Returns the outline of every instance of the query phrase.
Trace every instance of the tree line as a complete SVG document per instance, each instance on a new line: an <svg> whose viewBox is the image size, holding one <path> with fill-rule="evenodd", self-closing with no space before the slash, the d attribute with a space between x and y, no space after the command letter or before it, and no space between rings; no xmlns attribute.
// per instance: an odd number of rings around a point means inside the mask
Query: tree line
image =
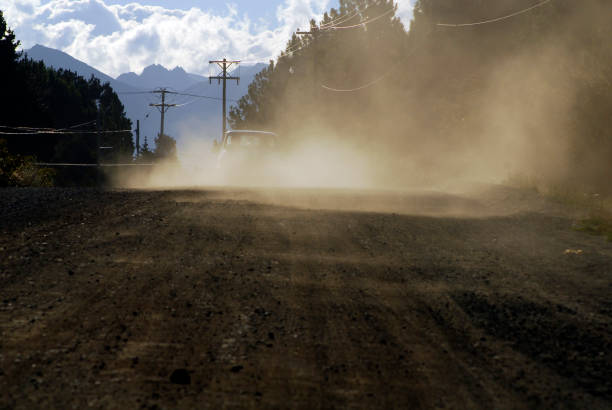
<svg viewBox="0 0 612 410"><path fill-rule="evenodd" d="M0 186L35 183L70 185L94 184L99 180L96 175L97 170L84 168L58 168L47 170L32 166L34 162L43 163L93 164L99 163L130 163L134 161L150 162L170 157L176 159L175 140L166 135L157 137L158 147L154 150L144 147L142 158L134 158L134 145L131 120L126 116L125 109L119 98L110 85L94 77L86 79L72 71L47 67L42 61L34 61L17 51L20 43L8 26L0 9L0 87L2 94L0 101L0 157ZM54 130L48 134L44 130Z"/></svg>
<svg viewBox="0 0 612 410"><path fill-rule="evenodd" d="M410 27L404 27L396 15L396 5L391 0L340 0L339 8L330 10L320 22L310 22L311 35L293 35L281 57L256 76L247 93L230 111L230 121L233 128L272 128L294 142L314 134L357 145L382 158L389 158L389 179L418 174L424 181L450 174L471 176L492 169L502 172L532 175L548 183L569 183L589 190L612 191L609 181L612 169L612 29L609 23L612 3L606 0L554 0L511 18L500 18L534 6L537 0L464 0L417 0Z"/></svg>
<svg viewBox="0 0 612 410"><path fill-rule="evenodd" d="M1 135L7 152L15 156L30 157L42 163L66 163L95 164L99 159L109 162L119 162L132 159L134 148L131 130L131 121L126 117L124 108L119 99L108 83L103 84L93 76L88 80L68 70L48 68L43 62L32 61L16 50L19 44L0 11L0 63L2 70L0 81L3 92L0 101L0 123L5 134ZM87 183L94 180L91 172L71 172L68 178L75 183ZM68 133L37 133L39 129L64 130ZM98 145L113 148L103 151L103 158L98 158ZM105 131L129 130L125 132L103 133L100 138L94 131ZM4 172L6 181L11 171L5 168ZM6 135L6 133L24 133L24 135Z"/></svg>

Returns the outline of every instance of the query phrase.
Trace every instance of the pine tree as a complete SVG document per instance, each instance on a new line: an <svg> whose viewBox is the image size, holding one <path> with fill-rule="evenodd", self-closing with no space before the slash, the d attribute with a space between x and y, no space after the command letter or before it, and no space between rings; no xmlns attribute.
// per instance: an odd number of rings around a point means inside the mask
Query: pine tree
<svg viewBox="0 0 612 410"><path fill-rule="evenodd" d="M139 162L146 163L152 163L154 160L155 155L154 154L151 150L148 143L148 138L146 135L144 138L144 143L141 148L140 151L140 156L138 159Z"/></svg>
<svg viewBox="0 0 612 410"><path fill-rule="evenodd" d="M154 152L156 160L173 161L177 161L176 140L173 138L165 134L158 134L155 140L156 147Z"/></svg>
<svg viewBox="0 0 612 410"><path fill-rule="evenodd" d="M2 10L0 10L0 63L3 68L14 65L20 54L16 51L20 44L16 39L14 32L7 26Z"/></svg>

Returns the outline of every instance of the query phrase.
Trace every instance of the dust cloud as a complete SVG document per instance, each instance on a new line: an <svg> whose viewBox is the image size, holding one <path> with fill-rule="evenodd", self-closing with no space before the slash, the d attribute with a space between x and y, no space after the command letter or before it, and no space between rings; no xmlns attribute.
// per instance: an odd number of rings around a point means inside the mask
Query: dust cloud
<svg viewBox="0 0 612 410"><path fill-rule="evenodd" d="M261 157L259 162L219 164L218 154L212 151L212 142L193 131L181 135L178 146L179 162L157 163L152 170L121 178L120 186L145 189L162 188L231 186L244 187L337 188L391 190L422 189L457 192L482 183L500 184L517 175L533 175L539 180L556 180L566 177L571 139L567 132L567 124L574 101L574 90L551 72L539 69L558 63L558 55L539 55L534 67L534 55L517 56L500 64L481 83L478 95L465 102L468 108L455 129L438 130L423 118L435 121L436 112L427 112L427 108L410 101L405 114L408 118L405 125L399 127L378 124L377 129L368 128L368 135L355 134L355 140L333 130L302 125L303 129L279 135L283 148ZM375 110L368 113L358 113L367 122L376 123L381 114ZM375 96L375 101L387 98L384 94ZM410 118L411 113L417 113L418 118ZM351 122L354 118L346 117L345 122Z"/></svg>
<svg viewBox="0 0 612 410"><path fill-rule="evenodd" d="M524 176L545 185L560 184L571 180L578 173L573 168L578 137L575 131L575 109L584 78L574 73L581 67L575 62L575 52L567 42L551 37L533 45L526 43L479 65L471 44L460 44L445 54L424 57L410 66L409 76L398 84L384 82L355 96L318 93L319 104L305 102L303 88L288 86L266 129L277 131L283 148L257 160L219 164L218 155L211 150L212 143L196 130L188 130L179 137L179 163L159 163L153 169L120 178L119 185L134 188L214 187L233 186L249 188L265 187L385 190L393 191L422 190L450 193L464 192L482 184L502 184ZM466 61L478 69L449 71L447 67ZM573 25L584 25L586 21L575 21Z"/></svg>
<svg viewBox="0 0 612 410"><path fill-rule="evenodd" d="M220 160L218 153L213 152L211 142L189 137L178 147L180 162L162 162L157 164L150 170L131 175L123 175L117 184L124 187L149 189L160 188L233 186L240 187L365 188L373 188L378 186L374 179L375 166L373 159L347 145L334 143L332 138L316 140L312 138L294 145L290 149L282 148L258 158L258 161Z"/></svg>

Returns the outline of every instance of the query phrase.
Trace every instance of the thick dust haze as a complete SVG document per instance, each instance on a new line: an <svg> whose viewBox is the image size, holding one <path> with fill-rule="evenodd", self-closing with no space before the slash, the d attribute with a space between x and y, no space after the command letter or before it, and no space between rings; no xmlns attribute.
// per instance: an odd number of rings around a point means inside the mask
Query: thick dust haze
<svg viewBox="0 0 612 410"><path fill-rule="evenodd" d="M375 180L377 166L372 158L350 146L334 142L332 138L310 138L294 145L289 149L280 149L269 154L254 166L252 162L245 164L235 161L230 164L219 163L218 153L212 152L210 141L200 141L196 138L184 140L179 148L179 162L163 162L156 164L151 170L124 178L119 184L127 187L144 188L213 186L276 187L371 188L384 185Z"/></svg>
<svg viewBox="0 0 612 410"><path fill-rule="evenodd" d="M422 188L451 190L476 183L501 183L516 175L533 175L538 178L557 179L564 177L569 164L570 137L567 130L575 95L574 90L553 72L540 69L559 63L561 55L539 55L534 66L534 55L517 56L501 64L480 82L479 96L469 98L469 112L461 119L460 128L446 130L445 138L434 138L428 125L415 122L399 138L393 124L379 124L380 130L368 138L360 135L354 143L346 135L339 136L331 130L313 128L280 136L288 147L262 159L255 171L250 164L232 164L232 169L219 167L217 153L213 152L211 142L194 132L181 135L178 149L179 162L158 163L151 171L121 181L122 186L145 188L211 186L339 188L390 189ZM354 114L361 122L378 123L379 115L378 110ZM418 102L408 102L416 110L423 111L423 107L417 107ZM427 114L435 121L435 111ZM397 137L397 141L389 141L389 136ZM386 100L384 93L376 98ZM350 122L355 118L348 117L343 121ZM410 109L405 115L410 118Z"/></svg>
<svg viewBox="0 0 612 410"><path fill-rule="evenodd" d="M598 151L602 145L585 146L582 142L583 121L576 109L587 90L609 79L597 77L602 68L576 59L576 45L553 29L534 42L511 31L515 26L508 25L481 32L479 28L464 31L434 27L434 34L420 41L418 53L397 63L386 80L366 89L353 92L332 92L315 87L308 75L312 60L282 59L267 73L270 84L259 92L276 96L266 104L266 120L241 121L252 129L263 129L278 132L282 147L257 161L220 166L211 144L198 130L184 130L179 137L179 163L159 163L151 171L123 179L120 185L143 188L212 186L337 188L398 190L423 189L457 192L480 183L497 184L521 177L546 185L575 182L583 190L602 189L601 170L607 179L609 166L602 163ZM582 33L606 6L588 8L570 17L562 16L568 31ZM358 61L344 62L353 71L365 60L379 55L378 49L361 49ZM499 39L499 45L491 47L483 38L483 33ZM596 161L580 169L575 168L576 162L586 158ZM591 39L599 46L605 33L600 32ZM548 18L545 9L539 18ZM283 89L274 86L282 80ZM320 68L318 76L325 81Z"/></svg>

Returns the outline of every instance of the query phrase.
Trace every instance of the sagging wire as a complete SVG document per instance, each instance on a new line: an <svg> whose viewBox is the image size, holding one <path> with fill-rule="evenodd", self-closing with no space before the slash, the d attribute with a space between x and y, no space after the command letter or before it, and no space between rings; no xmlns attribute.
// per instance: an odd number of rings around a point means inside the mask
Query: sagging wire
<svg viewBox="0 0 612 410"><path fill-rule="evenodd" d="M25 131L31 130L29 131L36 130L52 130L52 128L39 128L33 127L15 126L4 126L0 125L0 128L5 129L21 129Z"/></svg>
<svg viewBox="0 0 612 410"><path fill-rule="evenodd" d="M176 107L182 107L188 105L189 105L195 102L200 101L199 99L194 99L190 101L189 101L179 104L176 105Z"/></svg>
<svg viewBox="0 0 612 410"><path fill-rule="evenodd" d="M516 12L500 17L476 22L456 24L446 23L437 23L436 26L441 27L463 27L489 24L502 21L521 15L552 2L554 0L544 0L534 5ZM339 89L327 86L323 84L321 86L323 89L334 92L355 92L373 86L387 77L399 66L399 61L386 73L374 80L361 86L349 89ZM404 58L411 56L420 47L418 46ZM382 17L382 15L376 18L377 19Z"/></svg>
<svg viewBox="0 0 612 410"><path fill-rule="evenodd" d="M71 126L66 128L62 128L61 130L66 130L78 128L88 125L91 125L96 123L97 121L95 120L94 120L84 123Z"/></svg>
<svg viewBox="0 0 612 410"><path fill-rule="evenodd" d="M185 93L173 91L166 91L166 94L171 94L175 95L188 96L206 99L217 100L223 100L221 99L223 98L200 95ZM120 92L116 94L151 94L158 93L155 91L143 91L141 92Z"/></svg>
<svg viewBox="0 0 612 410"><path fill-rule="evenodd" d="M353 18L361 13L360 11L356 10L351 14L347 16L339 17L338 18L327 23L323 24L320 25L319 28L322 29L339 25L351 20ZM339 20L341 21L336 21Z"/></svg>
<svg viewBox="0 0 612 410"><path fill-rule="evenodd" d="M437 23L437 26L442 27L450 27L454 28L461 27L465 27L481 25L489 24L509 19L531 11L553 1L554 0L544 0L532 6L516 12L500 17L476 22L455 24L451 23Z"/></svg>
<svg viewBox="0 0 612 410"><path fill-rule="evenodd" d="M419 44L413 47L411 51L404 55L401 60L397 61L389 70L379 77L374 80L367 83L358 87L353 88L349 89L340 89L331 87L321 84L322 88L328 91L345 93L349 92L353 92L368 88L378 83L383 80L390 75L401 66L405 59L413 56L426 42L422 39ZM427 33L426 32L423 38L428 38L433 32L435 28L431 28Z"/></svg>
<svg viewBox="0 0 612 410"><path fill-rule="evenodd" d="M338 21L346 18L350 18L349 19L355 16L360 13L359 10L355 10L352 14L349 14L349 16L343 15L345 16L340 15L337 17L322 25L327 25L340 24L342 23ZM370 5L368 8L371 7Z"/></svg>
<svg viewBox="0 0 612 410"><path fill-rule="evenodd" d="M363 13L369 9L380 5L378 4L372 4L362 9L364 10L359 10L357 9L349 16L344 20L339 22L335 22L333 21L338 20L342 18L343 17L337 17L339 18L333 20L330 22L323 24L319 26L319 29L322 29L337 26L350 20L354 17L358 15L363 15ZM357 25L358 26L364 23L363 22ZM391 8L393 9L396 7L394 6Z"/></svg>
<svg viewBox="0 0 612 410"><path fill-rule="evenodd" d="M94 131L63 131L60 129L55 129L51 130L41 130L33 132L29 131L25 132L4 132L0 131L0 135L71 135L94 134L103 134L124 133L128 132L132 133L132 129L122 130L116 130Z"/></svg>
<svg viewBox="0 0 612 410"><path fill-rule="evenodd" d="M395 7L391 8L380 15L377 16L360 22L360 23L348 26L333 26L329 28L322 30L323 31L327 31L347 29L351 29L356 28L363 27L367 24L371 23L378 20L395 11Z"/></svg>
<svg viewBox="0 0 612 410"><path fill-rule="evenodd" d="M97 120L93 120L88 122L74 125L72 126L57 129L48 127L37 127L15 126L4 126L0 125L0 128L5 129L19 130L30 131L57 131L68 130L77 128L88 125L95 124Z"/></svg>
<svg viewBox="0 0 612 410"><path fill-rule="evenodd" d="M178 95L187 96L198 98L214 100L221 101L224 99L217 97L213 97L201 95L187 93L173 92L168 92L168 94L174 94ZM228 99L225 100L229 101L236 102L236 100Z"/></svg>
<svg viewBox="0 0 612 410"><path fill-rule="evenodd" d="M117 164L97 164L75 163L33 163L37 166L48 167L105 167L150 167L155 164L149 163L139 163Z"/></svg>
<svg viewBox="0 0 612 410"><path fill-rule="evenodd" d="M348 15L338 17L324 24L322 24L317 28L321 31L331 31L335 27L339 25L349 21L355 17L361 14L368 9L375 6L375 4L367 7L363 10L356 10L352 13ZM275 54L265 58L266 62L268 60L279 59L292 56L295 53L309 46L309 44L297 44L293 46L281 51L281 55L278 56ZM241 59L241 63L258 63L263 62L260 60L249 60ZM369 23L369 21L365 21L357 25L358 26ZM382 17L380 16L374 19ZM346 28L352 28L351 26Z"/></svg>
<svg viewBox="0 0 612 410"><path fill-rule="evenodd" d="M359 87L354 88L350 89L338 89L326 86L327 85L322 84L321 87L326 90L336 92L352 92L359 91L359 90L367 88L381 81L390 75L396 68L395 65L393 68L386 73L381 76L373 81Z"/></svg>
<svg viewBox="0 0 612 410"><path fill-rule="evenodd" d="M345 23L349 21L355 17L361 14L366 10L376 5L371 5L362 10L363 11L356 10L351 14L343 16L338 16L337 18L330 21L324 24L319 25L318 29L322 31L326 31L330 30L339 25ZM301 50L309 46L309 44L297 44L289 48L281 51L282 54L278 56L275 54L264 59L266 60L279 59L289 57L296 52ZM242 59L241 62L244 63L258 63L262 61L258 60L246 60ZM364 23L363 22L358 25L359 26ZM367 24L369 22L365 22Z"/></svg>
<svg viewBox="0 0 612 410"><path fill-rule="evenodd" d="M127 91L129 92L116 92L116 94L127 95L145 94L152 94L156 92L152 91L135 91L131 92Z"/></svg>

